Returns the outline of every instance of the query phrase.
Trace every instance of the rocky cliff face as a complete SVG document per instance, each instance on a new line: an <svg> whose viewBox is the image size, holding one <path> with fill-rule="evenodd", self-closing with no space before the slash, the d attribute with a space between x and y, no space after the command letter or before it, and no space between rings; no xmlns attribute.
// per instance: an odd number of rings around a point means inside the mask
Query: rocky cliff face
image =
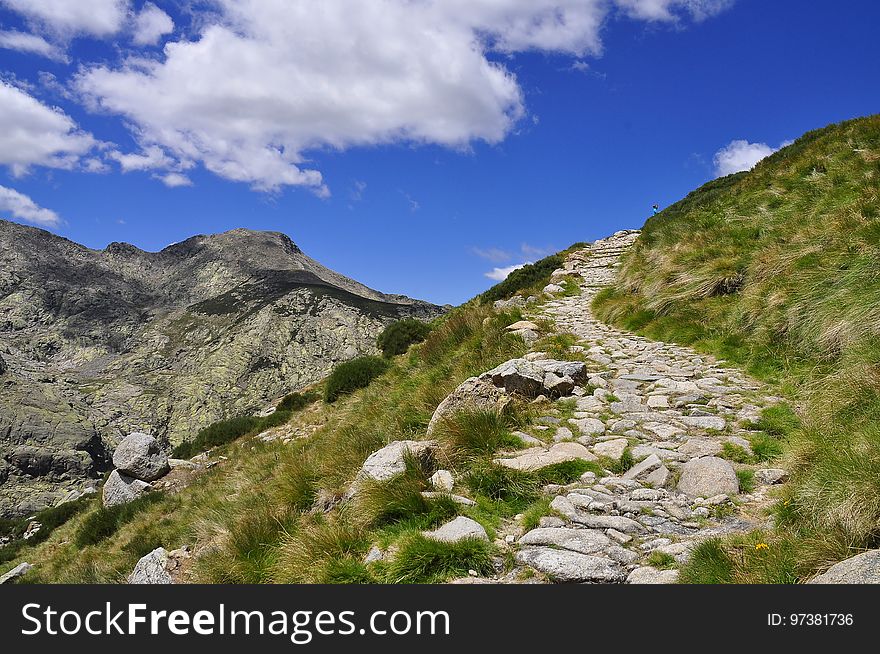
<svg viewBox="0 0 880 654"><path fill-rule="evenodd" d="M243 230L192 238L154 254L115 242L102 251L91 250L41 230L0 220L0 515L22 514L53 503L66 492L109 467L108 450L130 431L146 431L174 444L219 419L257 410L277 397L324 377L337 362L375 351L375 338L385 325L402 317L431 318L442 312L440 307L401 296L381 294L326 268L308 257L284 234Z"/></svg>

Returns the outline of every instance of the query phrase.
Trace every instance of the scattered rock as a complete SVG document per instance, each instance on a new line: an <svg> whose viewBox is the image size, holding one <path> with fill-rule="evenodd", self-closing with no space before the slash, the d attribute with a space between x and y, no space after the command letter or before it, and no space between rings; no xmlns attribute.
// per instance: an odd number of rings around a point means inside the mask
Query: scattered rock
<svg viewBox="0 0 880 654"><path fill-rule="evenodd" d="M453 543L469 538L474 538L487 541L489 540L488 536L483 526L471 519L463 516L459 516L454 519L446 523L439 528L433 531L423 532L423 536L439 541Z"/></svg>
<svg viewBox="0 0 880 654"><path fill-rule="evenodd" d="M128 584L170 584L174 583L167 569L169 560L168 553L163 547L159 547L140 559L136 565L128 580Z"/></svg>
<svg viewBox="0 0 880 654"><path fill-rule="evenodd" d="M599 531L586 529L577 529L562 527L556 528L537 528L525 534L519 541L519 545L539 545L554 546L585 554L593 554L602 551L612 544L610 539Z"/></svg>
<svg viewBox="0 0 880 654"><path fill-rule="evenodd" d="M420 494L427 499L435 499L439 497L446 497L459 504L466 506L475 506L476 502L466 497L448 492L424 491Z"/></svg>
<svg viewBox="0 0 880 654"><path fill-rule="evenodd" d="M519 550L516 555L517 562L528 565L545 574L557 581L566 582L580 582L609 583L620 582L625 579L625 573L619 565L607 558L583 554L566 550L559 550L546 547L530 547Z"/></svg>
<svg viewBox="0 0 880 654"><path fill-rule="evenodd" d="M654 454L652 454L628 470L624 473L623 478L630 480L635 480L642 476L646 475L662 465L662 461Z"/></svg>
<svg viewBox="0 0 880 654"><path fill-rule="evenodd" d="M680 419L686 426L699 429L708 429L718 431L723 431L726 426L726 422L724 418L716 416L683 416Z"/></svg>
<svg viewBox="0 0 880 654"><path fill-rule="evenodd" d="M831 567L824 573L812 579L809 583L814 584L880 584L880 549L875 549L847 559Z"/></svg>
<svg viewBox="0 0 880 654"><path fill-rule="evenodd" d="M669 482L671 477L671 473L665 465L662 465L644 478L645 483L649 484L652 488L660 489L665 488Z"/></svg>
<svg viewBox="0 0 880 654"><path fill-rule="evenodd" d="M104 485L102 499L104 507L110 507L130 502L146 494L151 491L153 487L150 483L122 474L118 470L114 470L110 475Z"/></svg>
<svg viewBox="0 0 880 654"><path fill-rule="evenodd" d="M593 452L598 456L602 456L607 457L616 461L620 460L628 446L628 441L625 439L617 439L613 440L600 442L593 447Z"/></svg>
<svg viewBox="0 0 880 654"><path fill-rule="evenodd" d="M502 311L515 308L524 308L527 302L526 299L518 295L516 295L507 300L496 300L493 305L496 310Z"/></svg>
<svg viewBox="0 0 880 654"><path fill-rule="evenodd" d="M385 481L405 471L406 467L405 461L407 453L420 460L427 468L431 464L435 451L438 447L437 441L430 440L422 441L396 441L371 454L364 463L358 475L358 479L372 479L378 481Z"/></svg>
<svg viewBox="0 0 880 654"><path fill-rule="evenodd" d="M605 424L601 420L593 418L584 418L573 421L583 436L596 436L604 434L606 430Z"/></svg>
<svg viewBox="0 0 880 654"><path fill-rule="evenodd" d="M560 293L564 291L563 287L556 284L551 283L544 287L542 291L546 294L555 294Z"/></svg>
<svg viewBox="0 0 880 654"><path fill-rule="evenodd" d="M113 455L113 464L121 473L140 480L150 482L157 480L169 472L170 468L167 455L163 451L158 441L153 436L143 433L135 432L130 434L119 443Z"/></svg>
<svg viewBox="0 0 880 654"><path fill-rule="evenodd" d="M430 482L433 488L437 491L452 491L454 486L454 481L452 473L450 471L441 469L436 471L430 478Z"/></svg>
<svg viewBox="0 0 880 654"><path fill-rule="evenodd" d="M661 570L651 567L646 566L637 568L631 572L626 581L627 584L673 584L677 583L679 576L679 570Z"/></svg>
<svg viewBox="0 0 880 654"><path fill-rule="evenodd" d="M722 445L717 441L707 438L691 438L678 448L678 452L692 458L708 456L714 456L718 454L722 451Z"/></svg>
<svg viewBox="0 0 880 654"><path fill-rule="evenodd" d="M11 583L28 573L34 566L26 562L23 562L1 576L0 577L0 585Z"/></svg>
<svg viewBox="0 0 880 654"><path fill-rule="evenodd" d="M368 564L384 560L385 556L384 552L378 547L374 545L365 556L363 560L363 564Z"/></svg>
<svg viewBox="0 0 880 654"><path fill-rule="evenodd" d="M495 459L496 463L512 469L526 471L534 471L555 464L579 459L593 461L597 458L585 447L578 443L570 442L556 443L547 450L540 448L535 448L527 450L515 457Z"/></svg>
<svg viewBox="0 0 880 654"><path fill-rule="evenodd" d="M762 469L755 471L754 475L755 481L764 485L773 485L783 483L788 480L788 472L782 469Z"/></svg>
<svg viewBox="0 0 880 654"><path fill-rule="evenodd" d="M678 484L679 490L691 497L710 497L722 494L732 496L739 493L739 482L735 472L729 461L715 457L703 457L687 462L681 466L681 477Z"/></svg>

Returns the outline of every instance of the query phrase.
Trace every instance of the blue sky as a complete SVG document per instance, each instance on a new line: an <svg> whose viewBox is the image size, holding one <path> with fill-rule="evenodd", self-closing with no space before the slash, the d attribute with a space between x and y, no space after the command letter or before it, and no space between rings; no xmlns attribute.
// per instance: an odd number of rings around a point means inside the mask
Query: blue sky
<svg viewBox="0 0 880 654"><path fill-rule="evenodd" d="M666 206L719 174L743 168L807 130L880 110L880 4L866 0L841 3L786 0L504 0L363 0L354 13L344 0L202 0L191 2L124 0L0 0L0 189L0 217L40 226L95 249L122 240L153 251L192 235L242 227L283 231L320 262L380 290L455 305L495 283L485 273L535 260L547 252L642 224L654 201Z"/></svg>

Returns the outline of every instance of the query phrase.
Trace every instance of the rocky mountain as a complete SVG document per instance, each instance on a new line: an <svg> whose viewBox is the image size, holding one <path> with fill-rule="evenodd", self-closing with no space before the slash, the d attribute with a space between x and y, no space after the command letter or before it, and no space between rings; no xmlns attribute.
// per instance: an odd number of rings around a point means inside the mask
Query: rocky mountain
<svg viewBox="0 0 880 654"><path fill-rule="evenodd" d="M438 306L400 296L382 294L337 273L308 257L284 234L240 229L216 235L196 236L152 254L125 243L113 243L102 251L92 250L42 230L0 220L0 515L19 515L43 507L108 467L108 453L124 433L146 431L173 445L216 420L257 410L281 395L321 379L337 362L375 351L375 338L384 326L403 317L431 319L444 311Z"/></svg>

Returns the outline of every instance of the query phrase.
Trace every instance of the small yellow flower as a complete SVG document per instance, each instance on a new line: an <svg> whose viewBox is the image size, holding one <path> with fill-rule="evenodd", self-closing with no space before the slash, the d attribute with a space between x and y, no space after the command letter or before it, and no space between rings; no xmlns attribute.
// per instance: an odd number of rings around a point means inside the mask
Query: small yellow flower
<svg viewBox="0 0 880 654"><path fill-rule="evenodd" d="M769 545L763 542L761 543L756 544L755 549L758 551L764 550L768 550L769 549Z"/></svg>

